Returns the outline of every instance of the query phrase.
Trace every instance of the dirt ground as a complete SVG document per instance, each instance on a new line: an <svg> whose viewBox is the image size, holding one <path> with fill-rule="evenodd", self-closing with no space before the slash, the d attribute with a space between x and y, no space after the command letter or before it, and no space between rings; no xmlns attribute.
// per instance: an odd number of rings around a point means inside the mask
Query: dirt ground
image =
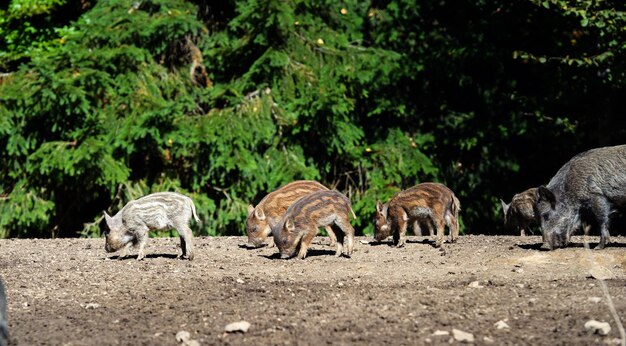
<svg viewBox="0 0 626 346"><path fill-rule="evenodd" d="M610 278L605 281L621 319L626 321L626 237L614 237L612 247L592 252L593 262L582 246L582 238L576 238L572 247L553 251L540 250L540 237L462 236L456 244L446 244L442 252L426 237L411 237L404 248L394 248L385 243L371 243L372 238L358 237L352 258L335 258L326 238L318 237L305 260L276 258L277 248L248 249L242 237L196 238L194 261L177 260L178 238L150 239L146 248L148 255L144 261L135 261L136 255L122 261L104 251L104 239L0 240L0 273L7 285L9 325L13 345L179 345L175 338L178 331L188 331L200 345L313 345L336 344L409 345L457 343L451 331L457 329L473 334L476 344L555 345L618 344L620 335L598 281L589 274ZM583 326L590 319L609 322L612 328L608 336L591 335ZM247 333L225 333L225 325L243 320L251 324ZM503 320L510 328L498 329L495 324Z"/></svg>

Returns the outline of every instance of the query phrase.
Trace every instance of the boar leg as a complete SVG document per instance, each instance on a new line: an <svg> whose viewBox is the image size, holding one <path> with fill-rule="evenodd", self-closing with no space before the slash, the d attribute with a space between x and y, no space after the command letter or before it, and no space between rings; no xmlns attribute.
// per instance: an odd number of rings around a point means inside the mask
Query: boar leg
<svg viewBox="0 0 626 346"><path fill-rule="evenodd" d="M181 242L180 246L181 246L182 255L179 255L178 258L187 258L192 261L194 257L193 250L193 235L191 230L188 226L184 225L177 228Z"/></svg>
<svg viewBox="0 0 626 346"><path fill-rule="evenodd" d="M449 225L451 236L451 242L456 242L457 239L458 241L459 233L459 225L457 217L453 216L452 216L450 221L451 225L451 228Z"/></svg>
<svg viewBox="0 0 626 346"><path fill-rule="evenodd" d="M414 235L417 236L421 236L423 235L422 230L421 228L418 220L415 220L413 223L412 227Z"/></svg>
<svg viewBox="0 0 626 346"><path fill-rule="evenodd" d="M317 228L314 229L304 230L305 233L303 237L301 238L300 243L300 249L298 253L298 258L303 259L305 259L308 251L308 249L313 239L317 233Z"/></svg>
<svg viewBox="0 0 626 346"><path fill-rule="evenodd" d="M437 234L436 238L435 247L440 247L442 246L444 242L445 232L445 222L443 218L444 217L439 216L434 220L433 221L434 224L437 229Z"/></svg>
<svg viewBox="0 0 626 346"><path fill-rule="evenodd" d="M401 213L398 218L397 222L397 226L393 236L394 245L397 247L403 247L405 244L405 238L407 230L408 224L408 216L405 210L401 210Z"/></svg>
<svg viewBox="0 0 626 346"><path fill-rule="evenodd" d="M118 258L119 260L124 259L129 256L130 250L133 244L134 243L130 242L123 247Z"/></svg>
<svg viewBox="0 0 626 346"><path fill-rule="evenodd" d="M147 242L149 233L149 229L147 227L145 228L137 231L137 233L138 255L137 260L143 260L145 257L144 248Z"/></svg>
<svg viewBox="0 0 626 346"><path fill-rule="evenodd" d="M336 256L338 257L342 254L342 250L339 246L340 241L344 246L346 250L346 254L349 258L353 253L354 241L354 233L355 233L354 229L347 218L345 219L336 219L335 223L342 231L338 233L342 239L338 239L337 244L338 244Z"/></svg>
<svg viewBox="0 0 626 346"><path fill-rule="evenodd" d="M330 242L329 246L331 247L335 246L336 242L337 242L337 238L331 226L326 226L325 229L329 237L330 241Z"/></svg>
<svg viewBox="0 0 626 346"><path fill-rule="evenodd" d="M592 203L592 207L597 223L600 227L600 240L598 244L595 248L597 250L603 249L607 245L610 243L610 235L608 227L609 223L610 207L607 202L603 200L598 199Z"/></svg>

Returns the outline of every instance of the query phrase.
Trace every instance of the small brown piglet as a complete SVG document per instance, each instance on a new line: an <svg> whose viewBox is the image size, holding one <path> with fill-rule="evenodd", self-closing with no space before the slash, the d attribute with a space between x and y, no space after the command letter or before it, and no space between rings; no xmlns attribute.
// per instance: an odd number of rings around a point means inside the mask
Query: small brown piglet
<svg viewBox="0 0 626 346"><path fill-rule="evenodd" d="M501 200L501 203L504 216L504 223L506 228L516 228L520 229L520 235L525 236L525 230L529 230L532 225L539 223L538 213L536 212L537 196L537 188L531 188L514 195L510 203L508 204Z"/></svg>
<svg viewBox="0 0 626 346"><path fill-rule="evenodd" d="M312 192L319 191L328 191L328 188L315 181L308 181L303 180L292 182L270 193L263 198L256 207L249 205L246 226L246 231L249 243L257 247L262 245L271 233L271 229L268 222L271 218L275 222L281 218L290 206L302 197ZM331 246L335 245L336 239L334 233L330 227L325 227L329 237Z"/></svg>
<svg viewBox="0 0 626 346"><path fill-rule="evenodd" d="M356 217L352 209L350 200L344 195L334 190L319 191L308 194L289 207L285 214L276 224L272 225L272 235L282 258L292 258L298 250L298 257L304 260L311 242L318 232L318 227L334 227L337 243L336 256L341 256L345 245L347 257L353 253L354 230L349 221L349 216Z"/></svg>
<svg viewBox="0 0 626 346"><path fill-rule="evenodd" d="M426 224L430 228L433 224L437 232L435 247L440 247L444 241L444 232L446 224L450 230L452 243L457 240L459 233L458 216L460 209L460 202L449 188L439 183L422 183L394 195L388 204L383 205L379 200L376 205L375 228L375 240L382 241L392 234L394 246L400 247L405 244L405 237L408 223L411 222L415 225L420 222Z"/></svg>

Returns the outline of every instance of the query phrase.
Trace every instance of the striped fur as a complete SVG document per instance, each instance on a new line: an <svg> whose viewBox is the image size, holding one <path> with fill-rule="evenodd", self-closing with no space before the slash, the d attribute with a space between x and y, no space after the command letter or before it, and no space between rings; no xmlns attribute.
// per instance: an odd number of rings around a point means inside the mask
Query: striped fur
<svg viewBox="0 0 626 346"><path fill-rule="evenodd" d="M180 235L182 256L192 260L194 256L193 251L193 234L188 225L192 215L196 222L200 221L197 216L195 206L191 198L178 193L170 192L161 192L148 195L133 201L128 202L115 216L111 217L105 212L105 218L110 231L106 233L106 240L105 251L112 252L125 248L120 258L127 256L130 246L134 245L139 247L137 260L145 258L144 249L150 231L176 229Z"/></svg>
<svg viewBox="0 0 626 346"><path fill-rule="evenodd" d="M248 208L248 215L246 223L246 231L249 242L255 246L261 246L271 233L271 228L268 221L272 220L274 223L281 218L290 206L302 197L312 192L321 191L328 191L328 188L315 181L302 180L292 182L270 193L262 199L255 208L251 204ZM336 242L336 238L330 226L325 228L331 240L331 247Z"/></svg>
<svg viewBox="0 0 626 346"><path fill-rule="evenodd" d="M450 230L452 243L457 240L459 234L458 217L460 209L460 202L449 188L439 183L423 183L397 193L386 206L377 201L377 209L375 219L375 240L385 240L388 236L393 235L394 245L400 247L404 245L407 226L410 221L415 227L419 227L420 222L427 225L430 229L433 225L437 232L435 245L439 248L443 243L446 224Z"/></svg>
<svg viewBox="0 0 626 346"><path fill-rule="evenodd" d="M273 236L282 258L289 258L294 256L299 245L298 257L304 259L313 238L317 235L319 227L335 227L337 239L337 249L336 256L341 256L345 244L346 250L346 255L350 256L353 250L354 236L354 230L349 221L350 216L356 218L352 209L350 201L346 196L334 190L312 192L306 195L290 206L283 216L272 228Z"/></svg>
<svg viewBox="0 0 626 346"><path fill-rule="evenodd" d="M537 188L531 188L514 195L510 203L508 204L501 200L504 217L504 223L506 228L518 228L520 231L520 235L525 236L525 230L530 228L530 226L539 222L538 215L536 211L537 197Z"/></svg>

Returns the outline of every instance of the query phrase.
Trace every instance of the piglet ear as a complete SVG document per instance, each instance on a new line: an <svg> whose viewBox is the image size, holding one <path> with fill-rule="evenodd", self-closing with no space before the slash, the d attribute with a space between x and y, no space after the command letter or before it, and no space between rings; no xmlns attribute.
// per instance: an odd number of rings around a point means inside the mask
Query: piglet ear
<svg viewBox="0 0 626 346"><path fill-rule="evenodd" d="M249 216L253 213L255 208L253 207L255 206L250 205L249 204L247 208L248 216Z"/></svg>
<svg viewBox="0 0 626 346"><path fill-rule="evenodd" d="M113 224L112 217L107 214L105 210L104 212L104 216L108 227L111 228L112 222Z"/></svg>
<svg viewBox="0 0 626 346"><path fill-rule="evenodd" d="M286 229L290 232L294 232L295 230L295 226L292 220L291 219L287 219L285 223L285 225Z"/></svg>
<svg viewBox="0 0 626 346"><path fill-rule="evenodd" d="M378 213L382 214L383 212L383 203L382 205L381 201L377 200L376 205L376 209Z"/></svg>
<svg viewBox="0 0 626 346"><path fill-rule="evenodd" d="M545 202L549 202L553 210L555 208L556 202L556 197L554 193L546 187L545 186L541 186L537 188L537 198L538 202L545 201Z"/></svg>
<svg viewBox="0 0 626 346"><path fill-rule="evenodd" d="M258 220L262 221L266 219L266 217L262 209L260 208L256 208L255 212L254 210L255 216Z"/></svg>
<svg viewBox="0 0 626 346"><path fill-rule="evenodd" d="M501 204L504 215L506 216L507 212L509 208L510 204L506 204L501 198L500 200Z"/></svg>

